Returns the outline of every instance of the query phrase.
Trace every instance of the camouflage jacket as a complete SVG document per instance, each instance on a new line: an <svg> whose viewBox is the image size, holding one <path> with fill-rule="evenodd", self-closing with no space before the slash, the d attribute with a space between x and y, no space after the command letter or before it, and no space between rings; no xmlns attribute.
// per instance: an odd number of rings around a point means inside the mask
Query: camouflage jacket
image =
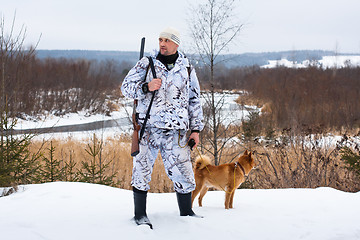
<svg viewBox="0 0 360 240"><path fill-rule="evenodd" d="M190 62L183 53L179 52L179 56L176 61L174 67L169 71L160 61L156 60L157 52L151 55L153 60L157 77L162 79L162 84L160 89L156 91L155 96L148 121L146 126L167 129L172 129L197 130L201 131L203 128L203 114L200 99L200 89L198 79L194 68L190 68ZM136 63L136 65L129 71L122 84L121 89L124 96L130 98L139 100L136 111L139 115L139 122L141 125L146 115L146 113L153 93L151 92L145 94L142 89L142 85L146 82L150 82L153 78L150 68L148 71L149 60L146 56Z"/></svg>

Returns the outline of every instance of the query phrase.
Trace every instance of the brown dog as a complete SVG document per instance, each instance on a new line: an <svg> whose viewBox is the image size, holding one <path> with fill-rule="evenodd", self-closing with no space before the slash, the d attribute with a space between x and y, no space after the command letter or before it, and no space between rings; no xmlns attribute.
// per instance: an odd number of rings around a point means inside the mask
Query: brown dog
<svg viewBox="0 0 360 240"><path fill-rule="evenodd" d="M238 158L237 162L230 163L224 164L218 166L210 165L210 160L207 156L197 157L195 164L195 170L194 168L195 175L196 187L192 194L192 203L197 195L201 193L198 200L200 208L202 205L202 200L204 196L207 192L210 187L214 187L217 189L226 191L225 198L225 209L233 208L233 199L235 191L245 180L245 178L256 165L252 157L251 152L249 154L246 149L243 155Z"/></svg>

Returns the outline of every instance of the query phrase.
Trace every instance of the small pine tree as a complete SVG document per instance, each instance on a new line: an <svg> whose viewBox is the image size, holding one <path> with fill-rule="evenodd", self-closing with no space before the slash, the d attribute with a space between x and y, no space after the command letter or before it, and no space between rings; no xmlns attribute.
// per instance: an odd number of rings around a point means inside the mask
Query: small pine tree
<svg viewBox="0 0 360 240"><path fill-rule="evenodd" d="M341 156L342 160L346 163L348 170L349 168L352 172L353 170L360 178L360 152L358 149L358 153L357 153L348 147L343 147L340 152L342 157Z"/></svg>
<svg viewBox="0 0 360 240"><path fill-rule="evenodd" d="M261 131L260 120L260 115L259 111L249 111L249 115L248 115L247 119L242 121L242 127L241 138L242 138L244 142L250 142L254 140L256 138L255 137L259 136Z"/></svg>
<svg viewBox="0 0 360 240"><path fill-rule="evenodd" d="M80 181L82 182L86 182L107 185L114 186L115 184L114 179L117 173L111 173L110 175L106 174L107 169L109 168L112 161L108 161L107 164L102 157L103 143L102 141L98 141L95 134L94 135L92 145L88 144L86 150L85 148L86 153L90 156L90 161L81 161L82 167L79 171Z"/></svg>
<svg viewBox="0 0 360 240"><path fill-rule="evenodd" d="M0 121L1 132L0 147L0 187L2 187L11 186L15 181L13 173L14 173L15 167L14 161L11 161L12 153L15 148L8 134L13 128L15 125L15 123L9 124L8 119L7 112L3 111L1 112Z"/></svg>
<svg viewBox="0 0 360 240"><path fill-rule="evenodd" d="M42 182L52 182L59 181L63 180L64 176L64 169L65 168L61 167L61 164L60 160L56 159L54 155L55 151L55 146L54 148L51 140L50 144L50 148L48 148L49 152L49 157L44 156L43 158L43 162L44 164L41 169Z"/></svg>
<svg viewBox="0 0 360 240"><path fill-rule="evenodd" d="M64 168L64 180L67 181L71 182L75 182L79 180L79 174L77 170L76 169L76 163L74 160L72 152L70 151L69 159L68 163L67 161L64 161L65 165Z"/></svg>
<svg viewBox="0 0 360 240"><path fill-rule="evenodd" d="M7 109L7 104L5 104L5 108L2 109L0 115L0 187L4 187L15 186L21 184L28 184L36 181L36 177L39 170L39 160L41 155L40 153L30 154L29 147L32 139L34 135L26 134L15 136L13 133L16 122L15 120L11 121L10 120Z"/></svg>

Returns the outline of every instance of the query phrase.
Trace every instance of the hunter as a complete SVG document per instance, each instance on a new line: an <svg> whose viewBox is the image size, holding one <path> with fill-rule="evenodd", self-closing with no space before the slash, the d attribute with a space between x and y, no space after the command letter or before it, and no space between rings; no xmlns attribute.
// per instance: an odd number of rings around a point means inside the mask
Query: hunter
<svg viewBox="0 0 360 240"><path fill-rule="evenodd" d="M122 84L121 89L124 96L138 101L136 109L138 116L138 124L143 125L153 93L154 98L143 136L139 141L139 154L133 158L133 169L131 186L133 186L135 221L138 225L147 224L152 228L146 213L146 200L153 167L159 151L168 177L172 180L177 197L178 204L181 216L196 216L191 207L191 194L195 187L195 182L190 155L190 147L185 147L190 138L195 141L195 148L199 141L199 133L203 128L203 114L200 99L200 91L199 82L195 70L191 65L187 57L178 50L180 43L180 34L175 28L167 28L159 34L159 50L154 52L150 57L152 58L157 78L153 78L152 72L149 68L150 61L148 57L144 57L138 61L134 67L129 71Z"/></svg>

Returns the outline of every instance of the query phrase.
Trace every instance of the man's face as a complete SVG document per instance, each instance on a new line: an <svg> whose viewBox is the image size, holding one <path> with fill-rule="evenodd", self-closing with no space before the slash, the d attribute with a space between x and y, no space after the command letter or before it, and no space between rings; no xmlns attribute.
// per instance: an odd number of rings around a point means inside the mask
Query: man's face
<svg viewBox="0 0 360 240"><path fill-rule="evenodd" d="M159 43L160 53L165 56L168 56L176 53L179 46L172 41L166 38L159 38Z"/></svg>

